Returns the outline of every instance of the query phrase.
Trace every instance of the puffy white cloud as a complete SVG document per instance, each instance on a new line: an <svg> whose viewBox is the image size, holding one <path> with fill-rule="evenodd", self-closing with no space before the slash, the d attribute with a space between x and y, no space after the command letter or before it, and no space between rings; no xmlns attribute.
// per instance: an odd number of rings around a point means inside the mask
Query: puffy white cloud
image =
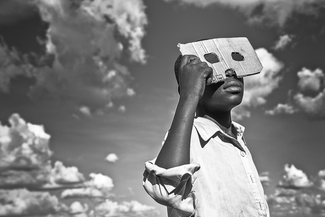
<svg viewBox="0 0 325 217"><path fill-rule="evenodd" d="M279 185L289 187L296 188L300 188L309 187L313 185L313 182L310 181L307 176L303 171L298 169L293 165L289 166L287 163L285 166L285 170L286 174L284 175L282 179L279 183Z"/></svg>
<svg viewBox="0 0 325 217"><path fill-rule="evenodd" d="M39 9L43 20L49 24L49 28L47 32L47 41L45 42L48 54L48 58L53 60L53 64L31 65L27 60L22 60L16 52L11 52L4 46L0 46L0 60L1 64L0 87L2 91L9 91L10 80L17 75L22 75L35 78L36 82L29 92L29 96L36 99L52 99L65 101L69 105L73 105L78 110L81 104L95 113L98 110L105 109L105 105L109 104L113 99L134 94L130 86L131 75L126 67L120 64L119 59L123 56L128 55L132 61L144 63L146 59L145 52L142 48L141 41L145 33L144 28L147 23L147 19L144 11L145 7L142 0L97 0L93 1L87 0L76 1L70 0L26 0L32 3Z"/></svg>
<svg viewBox="0 0 325 217"><path fill-rule="evenodd" d="M127 91L127 95L130 96L134 96L136 94L134 90L132 88L128 88Z"/></svg>
<svg viewBox="0 0 325 217"><path fill-rule="evenodd" d="M324 118L325 116L325 88L324 91L319 93L319 94L314 97L308 96L306 96L301 93L297 93L294 97L295 102L297 106L302 111L308 115L309 116L315 118Z"/></svg>
<svg viewBox="0 0 325 217"><path fill-rule="evenodd" d="M269 115L287 114L293 114L297 112L298 112L297 108L295 108L295 106L288 104L283 104L279 103L274 109L269 110L268 109L265 113Z"/></svg>
<svg viewBox="0 0 325 217"><path fill-rule="evenodd" d="M52 169L50 157L51 157L52 153L49 147L50 135L45 132L43 126L28 123L17 114L13 114L9 118L10 127L1 125L0 126L0 187L4 188L7 187L15 188L22 187L26 187L30 189L53 188L58 188L65 184L73 184L83 182L84 178L83 176L76 167L65 167L62 162L56 162Z"/></svg>
<svg viewBox="0 0 325 217"><path fill-rule="evenodd" d="M93 197L106 198L112 196L112 195L111 191L114 186L113 181L111 178L105 175L101 174L96 174L92 173L89 175L91 179L90 180L85 182L83 186L84 187L73 189L67 189L62 192L61 195L62 198L81 197Z"/></svg>
<svg viewBox="0 0 325 217"><path fill-rule="evenodd" d="M310 181L305 173L292 165L292 166L285 165L285 174L283 178L279 183L275 190L275 192L268 197L268 202L272 216L284 216L282 217L291 216L314 216L323 215L325 212L325 200L324 193L320 187ZM323 171L320 171L318 174L319 178L322 179Z"/></svg>
<svg viewBox="0 0 325 217"><path fill-rule="evenodd" d="M121 105L118 107L118 111L122 113L126 112L126 107L124 105Z"/></svg>
<svg viewBox="0 0 325 217"><path fill-rule="evenodd" d="M244 117L249 117L250 113L247 109L250 107L256 107L262 105L266 103L266 97L270 95L278 86L281 79L280 71L283 67L283 63L277 60L273 55L263 48L258 48L256 52L263 66L263 70L259 74L245 77L244 80L245 86L243 102L239 106L234 109L234 117L237 119L241 119Z"/></svg>
<svg viewBox="0 0 325 217"><path fill-rule="evenodd" d="M268 186L270 182L269 173L268 172L264 172L260 174L259 173L259 178L262 184L267 186L267 184Z"/></svg>
<svg viewBox="0 0 325 217"><path fill-rule="evenodd" d="M100 190L95 188L76 188L74 189L68 189L64 190L61 194L61 198L78 198L82 197L93 198L104 198L108 196Z"/></svg>
<svg viewBox="0 0 325 217"><path fill-rule="evenodd" d="M312 71L304 67L298 74L299 79L298 86L299 90L298 93L293 96L294 101L299 109L306 114L311 117L318 118L325 118L325 89L324 85L325 79L323 71L320 69L316 69ZM310 94L312 92L314 96Z"/></svg>
<svg viewBox="0 0 325 217"><path fill-rule="evenodd" d="M83 174L82 174L79 172L77 167L65 167L62 162L58 161L56 162L55 162L54 166L51 171L51 178L53 181L53 183L61 184L65 184L78 183L82 182L85 180Z"/></svg>
<svg viewBox="0 0 325 217"><path fill-rule="evenodd" d="M323 86L325 81L323 71L320 69L316 69L312 71L306 68L304 68L297 73L299 78L298 86L299 90L293 97L294 101L299 109L306 114L311 117L316 117L325 118L325 87ZM310 93L317 94L314 96L310 94Z"/></svg>
<svg viewBox="0 0 325 217"><path fill-rule="evenodd" d="M79 108L80 112L85 115L87 116L91 116L92 114L89 107L85 106L83 106Z"/></svg>
<svg viewBox="0 0 325 217"><path fill-rule="evenodd" d="M325 4L323 0L247 0L243 1L233 0L178 0L183 3L188 3L204 7L209 6L212 4L219 4L231 7L238 10L242 12L247 16L250 23L266 24L272 24L280 26L283 26L290 17L294 14L314 15L318 15L321 8L323 8ZM174 0L164 0L167 1L176 1Z"/></svg>
<svg viewBox="0 0 325 217"><path fill-rule="evenodd" d="M24 189L17 189L15 190L0 190L0 216L21 215L23 216L40 215L48 213L55 213L69 210L65 205L61 204L55 196L51 196L48 192L30 192Z"/></svg>
<svg viewBox="0 0 325 217"><path fill-rule="evenodd" d="M311 91L318 92L320 89L323 81L325 81L323 72L321 69L317 69L313 71L310 70L306 68L303 68L302 70L297 73L297 74L299 78L298 86L301 91Z"/></svg>
<svg viewBox="0 0 325 217"><path fill-rule="evenodd" d="M86 204L82 205L79 201L77 201L73 202L70 206L70 212L73 214L79 216L77 217L81 217L83 213L85 217L86 217L88 216L84 213L86 213L88 209L88 205Z"/></svg>
<svg viewBox="0 0 325 217"><path fill-rule="evenodd" d="M106 160L109 162L115 163L118 159L118 157L115 153L111 153L107 155Z"/></svg>
<svg viewBox="0 0 325 217"><path fill-rule="evenodd" d="M85 183L85 185L89 187L93 187L99 189L105 189L110 190L112 189L114 185L113 186L113 181L110 177L99 173L99 174L92 173L89 175L91 178L92 179Z"/></svg>
<svg viewBox="0 0 325 217"><path fill-rule="evenodd" d="M44 165L48 165L50 157L52 153L49 148L49 142L50 136L44 130L43 126L34 125L26 122L17 114L13 114L9 119L10 127L0 125L0 169L4 170L13 168L20 169L35 169L44 167Z"/></svg>
<svg viewBox="0 0 325 217"><path fill-rule="evenodd" d="M281 50L285 48L291 41L292 43L293 36L289 35L283 35L279 37L279 39L274 46L274 49L277 50Z"/></svg>
<svg viewBox="0 0 325 217"><path fill-rule="evenodd" d="M156 216L159 214L157 210L153 207L142 204L137 201L124 202L120 203L119 203L106 199L106 200L97 206L95 208L93 213L91 214L97 217L106 216L129 215L142 217L145 216Z"/></svg>
<svg viewBox="0 0 325 217"><path fill-rule="evenodd" d="M290 90L288 102L284 103L285 104L280 103L274 108L265 112L269 115L286 114L293 114L299 112L305 113L308 117L315 118L325 118L325 78L324 74L322 70L318 68L313 71L306 68L302 68L297 74L299 78L297 86L297 90L294 91Z"/></svg>
<svg viewBox="0 0 325 217"><path fill-rule="evenodd" d="M318 172L318 176L324 178L325 178L325 170L321 170Z"/></svg>

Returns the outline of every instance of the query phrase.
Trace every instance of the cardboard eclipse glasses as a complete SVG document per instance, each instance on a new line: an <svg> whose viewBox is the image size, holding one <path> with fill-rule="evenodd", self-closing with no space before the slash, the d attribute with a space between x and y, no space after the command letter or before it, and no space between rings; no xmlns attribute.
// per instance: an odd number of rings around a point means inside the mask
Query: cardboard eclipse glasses
<svg viewBox="0 0 325 217"><path fill-rule="evenodd" d="M235 73L237 77L243 77L260 73L263 67L255 51L250 43L246 37L240 37L236 38L218 38L199 41L183 44L180 43L177 45L182 55L195 55L199 57L201 61L206 62L213 70L213 83L224 80L227 76L228 72Z"/></svg>

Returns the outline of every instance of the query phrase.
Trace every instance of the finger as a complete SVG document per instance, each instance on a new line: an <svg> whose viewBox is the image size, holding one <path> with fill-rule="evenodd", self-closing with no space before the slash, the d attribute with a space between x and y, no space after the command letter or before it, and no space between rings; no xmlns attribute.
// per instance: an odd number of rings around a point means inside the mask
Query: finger
<svg viewBox="0 0 325 217"><path fill-rule="evenodd" d="M211 67L208 67L204 72L204 77L206 81L207 86L208 85L212 84L213 78L213 71Z"/></svg>

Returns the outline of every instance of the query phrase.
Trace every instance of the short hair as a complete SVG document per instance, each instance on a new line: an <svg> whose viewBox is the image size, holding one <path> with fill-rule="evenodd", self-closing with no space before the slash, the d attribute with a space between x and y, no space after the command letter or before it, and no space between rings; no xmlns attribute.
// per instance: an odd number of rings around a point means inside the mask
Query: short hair
<svg viewBox="0 0 325 217"><path fill-rule="evenodd" d="M178 85L179 83L179 71L181 63L182 57L183 57L182 54L179 54L175 62L174 66L174 70L177 83Z"/></svg>

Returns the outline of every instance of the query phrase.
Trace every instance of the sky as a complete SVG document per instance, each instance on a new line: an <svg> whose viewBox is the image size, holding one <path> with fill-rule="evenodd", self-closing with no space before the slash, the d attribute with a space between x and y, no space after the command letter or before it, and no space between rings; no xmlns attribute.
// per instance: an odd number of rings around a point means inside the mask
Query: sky
<svg viewBox="0 0 325 217"><path fill-rule="evenodd" d="M325 216L325 78L324 74L325 66L325 0L317 0L151 0L0 0L0 7L0 188L0 216L74 216L78 217L109 216L135 216L166 217L166 209L151 199L142 188L142 176L145 162L157 156L164 136L171 123L178 99L177 84L174 77L173 64L179 54L177 44L191 42L204 38L247 37L255 50L263 66L261 73L244 78L245 90L243 103L232 111L233 119L246 127L245 138L259 172L269 204L272 216L296 217Z"/></svg>

